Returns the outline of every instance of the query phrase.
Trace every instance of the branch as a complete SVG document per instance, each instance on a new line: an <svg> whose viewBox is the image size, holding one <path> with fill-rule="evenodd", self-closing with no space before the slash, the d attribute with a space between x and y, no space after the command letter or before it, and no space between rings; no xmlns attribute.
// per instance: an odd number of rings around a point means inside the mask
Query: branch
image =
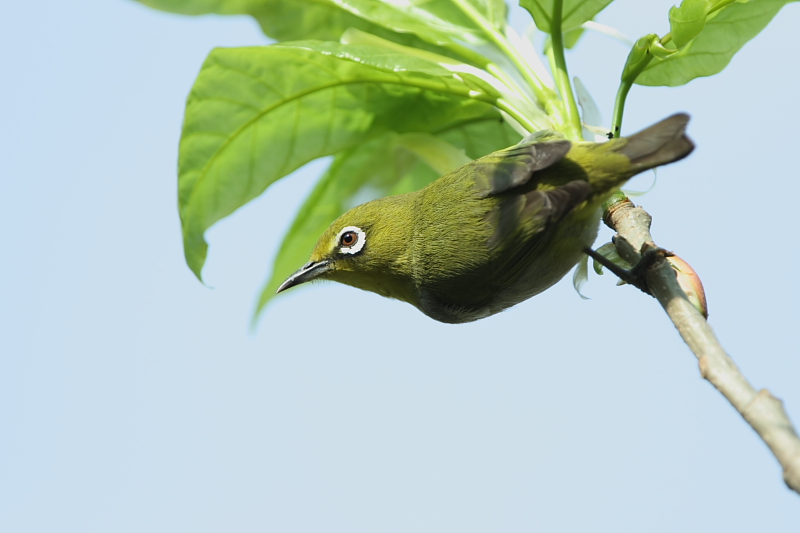
<svg viewBox="0 0 800 533"><path fill-rule="evenodd" d="M707 380L722 394L750 425L767 445L782 467L784 480L789 488L800 494L800 439L783 407L782 402L765 389L758 391L746 380L730 357L721 346L713 331L701 313L690 302L678 283L675 271L667 260L661 258L648 270L646 278L650 290L662 306L686 343L697 357L702 377ZM641 256L641 251L655 245L649 230L651 219L649 214L626 199L608 207L604 215L604 222L616 232L615 244L620 255L631 264L636 264Z"/></svg>

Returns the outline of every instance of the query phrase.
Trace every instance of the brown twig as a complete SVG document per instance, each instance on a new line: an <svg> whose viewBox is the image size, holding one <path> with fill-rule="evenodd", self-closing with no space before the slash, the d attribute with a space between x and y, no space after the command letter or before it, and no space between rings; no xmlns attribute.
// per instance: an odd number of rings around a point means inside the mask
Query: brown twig
<svg viewBox="0 0 800 533"><path fill-rule="evenodd" d="M758 391L746 380L730 357L721 346L712 329L701 313L689 300L676 279L676 273L671 264L662 258L648 270L646 278L651 292L658 300L693 353L697 356L701 375L720 391L765 442L783 468L783 478L788 487L800 494L800 439L783 407L782 402L765 389ZM650 234L650 214L626 199L608 207L604 216L605 223L616 232L615 243L620 256L632 264L636 264L643 250L655 245Z"/></svg>

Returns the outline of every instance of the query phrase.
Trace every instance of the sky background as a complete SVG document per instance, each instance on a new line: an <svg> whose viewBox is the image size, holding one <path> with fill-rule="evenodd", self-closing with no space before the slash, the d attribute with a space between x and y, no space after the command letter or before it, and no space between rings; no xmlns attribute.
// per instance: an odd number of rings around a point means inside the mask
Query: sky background
<svg viewBox="0 0 800 533"><path fill-rule="evenodd" d="M779 466L764 444L719 394L700 377L696 362L656 302L630 287L616 288L610 275L592 278L581 301L567 279L538 297L484 321L458 326L436 323L408 305L331 283L291 291L266 311L255 334L248 331L252 309L281 237L325 162L306 166L209 231L208 288L199 283L184 264L176 205L176 157L185 98L206 55L213 47L266 44L255 22L245 17L184 17L152 11L129 0L46 1L5 5L0 40L4 55L0 100L0 527L3 532L551 532L800 531L800 498L784 487ZM800 423L800 389L797 200L800 188L796 163L800 81L795 54L800 5L790 5L718 75L675 89L633 88L627 104L625 129L632 132L680 110L693 114L689 130L698 147L689 159L660 170L657 188L639 200L652 215L655 240L688 260L701 275L708 293L711 325L749 380L782 398L791 417ZM588 35L569 58L571 73L582 77L609 121L625 47L600 35ZM670 1L618 0L597 18L631 36L667 32Z"/></svg>

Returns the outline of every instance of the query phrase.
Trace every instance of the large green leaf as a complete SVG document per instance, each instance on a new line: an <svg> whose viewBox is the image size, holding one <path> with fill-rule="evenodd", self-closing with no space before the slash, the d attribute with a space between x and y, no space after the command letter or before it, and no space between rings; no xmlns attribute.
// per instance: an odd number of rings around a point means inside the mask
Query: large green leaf
<svg viewBox="0 0 800 533"><path fill-rule="evenodd" d="M203 234L210 226L260 194L273 182L311 160L351 148L385 132L434 131L453 123L487 114L495 98L435 63L374 47L306 41L266 47L213 50L205 63L188 98L179 158L179 204L187 263L199 278L208 250Z"/></svg>
<svg viewBox="0 0 800 533"><path fill-rule="evenodd" d="M506 20L505 4L499 0L429 0L422 2L410 2L402 0L338 0L338 4L347 10L385 28L401 33L412 33L431 43L442 45L461 42L478 43L485 41L484 32L479 23L465 11L471 8L481 17L497 29L503 30Z"/></svg>
<svg viewBox="0 0 800 533"><path fill-rule="evenodd" d="M564 32L578 26L592 19L613 0L563 0L562 7L562 21L561 28ZM532 16L537 27L542 31L552 33L553 14L556 2L562 0L520 0L520 6L526 9Z"/></svg>
<svg viewBox="0 0 800 533"><path fill-rule="evenodd" d="M461 42L482 43L481 28L451 0L430 0L418 3L380 0L136 0L155 9L189 15L214 14L228 15L243 14L252 16L258 21L266 35L279 41L314 39L336 41L347 28L355 28L407 46L429 49L445 55L459 57L456 52L448 51L439 46ZM503 0L464 0L496 28L503 29L506 22L507 8Z"/></svg>
<svg viewBox="0 0 800 533"><path fill-rule="evenodd" d="M665 47L676 51L668 55L653 58L643 72L636 78L635 83L648 86L680 86L698 77L709 76L717 73L724 69L738 50L764 28L783 6L795 0L738 0L711 14L705 22L704 29L679 51L674 43L670 43ZM696 22L695 29L688 31L689 35L696 30Z"/></svg>
<svg viewBox="0 0 800 533"><path fill-rule="evenodd" d="M307 261L318 238L331 223L348 209L359 203L388 194L400 194L420 189L451 168L434 170L420 160L420 151L413 146L420 135L389 132L358 146L337 154L331 166L305 201L286 235L274 262L271 277L262 289L255 316L271 301L280 284L295 270ZM450 125L428 135L430 144L445 143L460 150L468 158L476 158L515 143L520 138L509 125L490 112L485 116Z"/></svg>
<svg viewBox="0 0 800 533"><path fill-rule="evenodd" d="M380 31L377 27L328 1L304 0L135 0L141 3L159 10L188 15L216 14L223 15L250 15L256 19L266 35L279 41L303 39L337 40L346 29L352 27L371 32Z"/></svg>

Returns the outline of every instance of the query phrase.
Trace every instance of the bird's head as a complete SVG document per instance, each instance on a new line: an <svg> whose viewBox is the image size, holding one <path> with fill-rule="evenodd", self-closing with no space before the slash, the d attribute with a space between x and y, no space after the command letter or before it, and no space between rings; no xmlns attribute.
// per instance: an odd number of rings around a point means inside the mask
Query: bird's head
<svg viewBox="0 0 800 533"><path fill-rule="evenodd" d="M307 263L289 277L278 289L278 293L311 280L332 280L382 295L407 301L413 302L410 257L412 231L410 199L405 195L380 199L355 207L337 219L320 237Z"/></svg>

